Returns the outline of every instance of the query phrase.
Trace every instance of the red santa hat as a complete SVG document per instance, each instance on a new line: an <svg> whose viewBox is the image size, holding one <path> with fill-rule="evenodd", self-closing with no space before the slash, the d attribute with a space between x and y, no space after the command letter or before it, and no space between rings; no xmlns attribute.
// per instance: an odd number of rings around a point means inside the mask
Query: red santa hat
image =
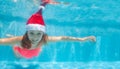
<svg viewBox="0 0 120 69"><path fill-rule="evenodd" d="M26 27L27 31L32 30L39 30L45 32L45 26L43 18L41 14L37 13L36 13L32 15L28 20Z"/></svg>

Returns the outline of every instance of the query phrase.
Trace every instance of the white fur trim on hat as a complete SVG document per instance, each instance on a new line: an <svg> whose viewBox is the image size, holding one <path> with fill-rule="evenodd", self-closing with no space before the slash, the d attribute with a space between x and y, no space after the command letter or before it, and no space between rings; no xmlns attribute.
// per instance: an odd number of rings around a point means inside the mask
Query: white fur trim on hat
<svg viewBox="0 0 120 69"><path fill-rule="evenodd" d="M32 30L39 30L45 32L45 26L38 24L30 24L26 25L26 27L27 31Z"/></svg>
<svg viewBox="0 0 120 69"><path fill-rule="evenodd" d="M39 9L43 9L44 11L45 7L43 6L39 6Z"/></svg>

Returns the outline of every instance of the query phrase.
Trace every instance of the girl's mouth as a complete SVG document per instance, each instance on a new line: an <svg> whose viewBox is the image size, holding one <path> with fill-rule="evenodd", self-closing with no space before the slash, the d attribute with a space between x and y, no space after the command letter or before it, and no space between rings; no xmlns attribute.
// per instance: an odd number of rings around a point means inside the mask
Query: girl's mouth
<svg viewBox="0 0 120 69"><path fill-rule="evenodd" d="M38 40L33 40L31 41L34 45L34 43L38 42Z"/></svg>

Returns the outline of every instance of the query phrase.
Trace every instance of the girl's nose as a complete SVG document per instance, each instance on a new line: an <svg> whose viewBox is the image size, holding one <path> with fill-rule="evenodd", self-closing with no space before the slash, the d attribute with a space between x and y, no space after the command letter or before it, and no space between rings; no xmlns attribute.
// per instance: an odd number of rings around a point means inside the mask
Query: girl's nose
<svg viewBox="0 0 120 69"><path fill-rule="evenodd" d="M37 38L37 35L33 35L33 38Z"/></svg>

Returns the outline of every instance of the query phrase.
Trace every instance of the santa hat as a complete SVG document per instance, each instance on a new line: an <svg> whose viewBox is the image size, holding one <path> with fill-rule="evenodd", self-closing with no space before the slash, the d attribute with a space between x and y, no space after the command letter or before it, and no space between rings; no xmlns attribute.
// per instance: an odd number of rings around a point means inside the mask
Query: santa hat
<svg viewBox="0 0 120 69"><path fill-rule="evenodd" d="M32 15L28 20L26 27L27 31L32 30L39 30L45 32L45 26L43 18L41 14L37 13L36 13Z"/></svg>

